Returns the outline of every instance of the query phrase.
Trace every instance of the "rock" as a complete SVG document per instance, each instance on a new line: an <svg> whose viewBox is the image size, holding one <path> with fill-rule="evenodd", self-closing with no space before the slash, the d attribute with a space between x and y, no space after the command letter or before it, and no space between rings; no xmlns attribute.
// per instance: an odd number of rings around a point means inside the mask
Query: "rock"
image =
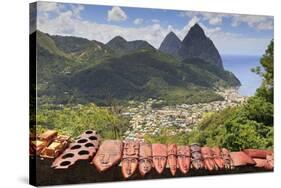
<svg viewBox="0 0 281 188"><path fill-rule="evenodd" d="M181 40L174 34L176 33L170 32L165 38L162 42L160 46L159 50L165 53L170 54L174 56L179 56L178 51L179 53L179 51L182 46Z"/></svg>
<svg viewBox="0 0 281 188"><path fill-rule="evenodd" d="M198 58L211 62L215 64L219 67L223 69L223 66L221 57L217 49L213 43L211 39L206 36L202 28L196 23L189 31L182 42L183 47L180 50L180 55L183 59L190 58Z"/></svg>

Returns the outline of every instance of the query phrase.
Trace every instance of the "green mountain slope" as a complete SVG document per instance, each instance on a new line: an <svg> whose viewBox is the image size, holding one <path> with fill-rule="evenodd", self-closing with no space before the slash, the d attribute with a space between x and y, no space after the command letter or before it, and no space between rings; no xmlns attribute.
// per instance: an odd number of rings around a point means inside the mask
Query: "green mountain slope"
<svg viewBox="0 0 281 188"><path fill-rule="evenodd" d="M84 49L90 45L91 43L91 41L87 39L77 37L69 36L63 36L53 35L55 36L50 36L53 41L54 41L56 46L60 49L67 53L71 53L79 51Z"/></svg>
<svg viewBox="0 0 281 188"><path fill-rule="evenodd" d="M58 56L67 57L67 54L62 50L57 47L55 42L51 37L49 34L46 34L40 31L38 31L35 33L37 42L37 46L39 46L44 49L48 51L50 54Z"/></svg>
<svg viewBox="0 0 281 188"><path fill-rule="evenodd" d="M100 59L107 58L113 56L114 52L109 48L103 44L99 42L95 41L91 41L83 38L64 36L52 36L48 34L44 33L40 31L37 31L31 35L36 38L37 43L37 47L38 69L39 69L38 76L39 80L47 80L62 74L69 74L79 69L84 68L89 65L98 63Z"/></svg>
<svg viewBox="0 0 281 188"><path fill-rule="evenodd" d="M115 55L115 52L111 49L103 44L97 41L91 41L91 43L86 47L72 54L76 57L81 61L84 61L96 64L98 63L98 60L105 58L111 57Z"/></svg>
<svg viewBox="0 0 281 188"><path fill-rule="evenodd" d="M141 40L130 41L126 41L125 39L120 36L116 36L106 44L109 47L117 53L117 54L122 55L134 52L134 51L146 49L153 49L155 48L148 43L148 42Z"/></svg>
<svg viewBox="0 0 281 188"><path fill-rule="evenodd" d="M135 99L140 100L151 97L173 100L177 97L187 98L187 96L196 95L195 92L199 93L200 90L205 92L201 92L202 96L201 102L211 100L217 100L221 98L213 92L212 88L220 86L231 86L235 85L235 79L231 79L227 72L224 72L216 66L210 66L209 70L199 66L201 62L207 64L203 60L197 59L190 59L189 62L181 62L170 56L154 50L143 50L119 57L112 58L105 61L96 66L90 67L81 71L78 71L69 78L68 82L72 84L70 90L80 91L80 95L90 101L99 101L106 100L109 98L113 98L121 100ZM186 99L186 103L193 101ZM216 75L217 72L221 73L223 75Z"/></svg>
<svg viewBox="0 0 281 188"><path fill-rule="evenodd" d="M55 42L51 37L50 35L38 31L34 33L33 32L32 37L36 38L37 43L37 47L36 51L37 55L37 81L40 86L49 83L51 83L55 78L63 75L66 74L74 68L71 68L77 65L75 58L70 55L72 54L69 54L65 53L62 49L58 48Z"/></svg>
<svg viewBox="0 0 281 188"><path fill-rule="evenodd" d="M56 103L83 103L92 102L104 104L113 99L124 101L131 99L138 100L144 100L148 98L156 98L163 99L169 103L186 103L205 102L223 99L213 91L218 87L228 87L241 85L239 80L231 73L222 69L211 62L208 62L198 58L190 58L182 61L170 55L161 52L157 50L144 41L134 41L128 42L120 37L116 37L106 45L100 42L76 37L52 36L38 31L31 35L37 38L37 92L39 97L52 97Z"/></svg>

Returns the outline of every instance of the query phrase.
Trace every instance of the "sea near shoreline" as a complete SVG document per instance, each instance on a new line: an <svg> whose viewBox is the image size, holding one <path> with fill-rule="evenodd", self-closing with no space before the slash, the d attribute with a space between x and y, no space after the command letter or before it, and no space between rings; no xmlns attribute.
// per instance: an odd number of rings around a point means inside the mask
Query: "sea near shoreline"
<svg viewBox="0 0 281 188"><path fill-rule="evenodd" d="M257 56L249 55L222 55L223 64L225 69L230 71L235 74L235 76L239 79L241 83L241 87L238 89L239 93L240 94L244 96L251 96L255 94L256 89L260 86L262 82L262 78L258 75L252 72L251 69L260 66L260 61L259 63L261 57L256 55Z"/></svg>

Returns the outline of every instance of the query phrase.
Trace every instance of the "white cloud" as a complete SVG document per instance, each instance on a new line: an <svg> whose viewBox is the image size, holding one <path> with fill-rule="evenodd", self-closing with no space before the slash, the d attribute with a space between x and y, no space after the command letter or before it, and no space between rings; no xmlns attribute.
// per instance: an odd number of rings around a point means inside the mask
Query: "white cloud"
<svg viewBox="0 0 281 188"><path fill-rule="evenodd" d="M101 24L91 21L83 21L79 15L83 8L77 6L67 10L61 8L58 15L54 17L46 17L43 15L39 15L38 29L53 35L69 35L81 37L99 41L106 43L114 37L120 35L129 41L134 40L145 40L155 47L158 48L164 38L170 31L174 31L177 36L182 40L186 35L189 30L195 23L199 23L204 30L207 36L211 38L221 53L229 53L227 54L236 53L258 53L262 54L264 50L271 38L248 38L236 33L225 32L219 27L208 27L201 22L205 19L204 18L197 16L192 17L183 28L175 28L171 25L163 26L159 23L151 23L153 24L137 27L125 27L109 24ZM268 27L268 25L260 25L257 27Z"/></svg>
<svg viewBox="0 0 281 188"><path fill-rule="evenodd" d="M226 18L230 19L232 27L236 27L238 26L242 23L246 23L249 27L255 28L257 30L272 30L273 28L273 18L269 16L265 16L247 15L232 14L218 13L203 12L189 11L183 11L185 12L180 12L179 16L183 17L187 17L186 16L191 18L195 16L199 18L204 21L206 21L211 25L221 25Z"/></svg>
<svg viewBox="0 0 281 188"><path fill-rule="evenodd" d="M263 22L256 25L256 27L260 30L272 30L273 28L273 21L269 21L267 22Z"/></svg>
<svg viewBox="0 0 281 188"><path fill-rule="evenodd" d="M142 24L144 20L141 18L136 18L133 23L136 25L138 25Z"/></svg>
<svg viewBox="0 0 281 188"><path fill-rule="evenodd" d="M221 25L223 20L222 19L221 17L216 17L209 19L209 24L212 25Z"/></svg>
<svg viewBox="0 0 281 188"><path fill-rule="evenodd" d="M250 27L254 28L258 30L272 30L273 28L273 21L272 17L268 16L245 15L244 15L219 13L198 12L194 12L186 11L186 12L182 12L181 11L180 16L184 17L185 16L192 17L196 16L209 23L211 25L220 25L224 22L222 21L226 18L229 18L231 21L231 25L234 27L239 26L241 23L245 23Z"/></svg>
<svg viewBox="0 0 281 188"><path fill-rule="evenodd" d="M66 15L64 14L69 14L67 15L77 18L75 19L80 19L80 12L84 10L84 6L80 5L71 4L67 5L69 6L67 11L64 9L66 9L66 5L60 3L48 2L38 2L37 8L38 14L38 19L41 19L41 21L48 20L49 20L50 15L56 16L58 17Z"/></svg>
<svg viewBox="0 0 281 188"><path fill-rule="evenodd" d="M70 35L87 38L91 40L96 40L105 43L112 39L114 37L118 35L122 36L127 40L145 40L154 46L158 48L163 39L168 32L169 27L164 28L159 24L153 24L141 27L136 28L132 27L123 27L115 25L107 24L101 24L89 21L83 21L74 17L74 13L71 11L63 11L56 18L50 19L45 17L41 17L38 25L38 29L50 34L63 35Z"/></svg>
<svg viewBox="0 0 281 188"><path fill-rule="evenodd" d="M37 2L37 10L40 12L49 12L56 11L59 7L57 3L53 2L39 2L41 1Z"/></svg>
<svg viewBox="0 0 281 188"><path fill-rule="evenodd" d="M80 12L84 10L84 6L80 5L71 5L71 9L73 13L73 16L80 18Z"/></svg>
<svg viewBox="0 0 281 188"><path fill-rule="evenodd" d="M127 19L127 15L126 14L120 7L116 6L114 6L110 11L109 9L107 16L108 16L107 19L109 21L125 21Z"/></svg>
<svg viewBox="0 0 281 188"><path fill-rule="evenodd" d="M229 15L222 13L218 13L202 12L190 11L186 11L184 12L180 12L179 16L184 17L186 16L191 18L195 16L203 20L204 21L209 21L207 22L211 25L221 25L223 22L223 18L227 18Z"/></svg>
<svg viewBox="0 0 281 188"><path fill-rule="evenodd" d="M232 24L230 24L234 27L235 27L239 26L241 23L245 23L250 27L255 28L258 30L272 30L273 28L273 18L268 16L262 16L244 15L233 15L232 20Z"/></svg>

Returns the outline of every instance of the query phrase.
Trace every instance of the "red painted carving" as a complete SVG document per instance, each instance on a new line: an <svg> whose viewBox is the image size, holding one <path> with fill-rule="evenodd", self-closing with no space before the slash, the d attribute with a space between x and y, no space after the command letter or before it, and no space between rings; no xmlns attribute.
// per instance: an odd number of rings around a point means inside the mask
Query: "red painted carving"
<svg viewBox="0 0 281 188"><path fill-rule="evenodd" d="M178 146L177 149L177 160L180 171L185 174L188 173L188 172L190 168L190 150L189 146Z"/></svg>
<svg viewBox="0 0 281 188"><path fill-rule="evenodd" d="M177 145L175 144L169 144L168 147L168 155L167 159L171 173L174 176L176 174L177 166Z"/></svg>
<svg viewBox="0 0 281 188"><path fill-rule="evenodd" d="M246 154L253 158L258 158L265 159L267 155L272 155L272 151L270 150L254 149L246 149L244 150L243 150Z"/></svg>
<svg viewBox="0 0 281 188"><path fill-rule="evenodd" d="M149 172L152 168L152 148L151 144L144 143L140 143L139 158L139 171L142 176L143 176Z"/></svg>
<svg viewBox="0 0 281 188"><path fill-rule="evenodd" d="M223 169L225 164L224 165L224 160L222 158L222 153L220 148L216 147L214 148L212 148L213 155L213 159L216 165L219 169Z"/></svg>
<svg viewBox="0 0 281 188"><path fill-rule="evenodd" d="M266 159L257 158L253 158L253 159L256 163L255 167L261 168L265 168L268 164Z"/></svg>
<svg viewBox="0 0 281 188"><path fill-rule="evenodd" d="M92 164L94 164L99 172L102 172L117 164L120 160L121 158L123 145L122 141L118 140L105 140L101 145L97 153L93 159L92 162Z"/></svg>
<svg viewBox="0 0 281 188"><path fill-rule="evenodd" d="M267 155L266 158L267 162L267 166L265 168L269 170L272 170L274 167L274 156L272 152L272 155Z"/></svg>
<svg viewBox="0 0 281 188"><path fill-rule="evenodd" d="M127 178L131 177L135 172L138 165L140 174L144 176L154 167L159 174L163 173L167 163L172 175L176 176L177 166L184 175L189 172L190 167L196 170L204 168L210 171L217 169L231 169L242 166L252 166L272 171L274 167L274 158L272 150L254 149L247 149L237 152L230 152L225 148L221 149L217 147L213 148L206 147L202 147L198 144L193 144L189 146L178 146L175 144L164 145L166 144L151 144L128 141L123 142L119 140L105 140L99 148L99 144L100 136L94 131L89 130L80 135L78 138L65 149L69 142L69 137L65 136L58 136L55 130L49 130L38 136L30 134L30 156L37 154L42 157L55 158L51 167L58 169L66 169L73 165L80 160L88 160L93 158L91 164L94 164L99 172L103 172L113 166L118 164L122 158L121 168L123 176ZM96 152L96 157L92 158ZM62 152L58 157L55 157Z"/></svg>
<svg viewBox="0 0 281 188"><path fill-rule="evenodd" d="M235 167L239 166L254 165L256 164L254 160L244 152L242 151L238 151L240 152L231 152L230 155L231 158Z"/></svg>
<svg viewBox="0 0 281 188"><path fill-rule="evenodd" d="M52 164L52 167L58 169L66 169L75 164L77 161L82 160L88 160L93 157L97 150L99 145L100 136L94 131L90 130L88 130L79 136L75 141L75 142L71 143L67 149L58 157L55 160Z"/></svg>
<svg viewBox="0 0 281 188"><path fill-rule="evenodd" d="M225 169L232 169L234 166L233 162L230 156L230 152L225 148L222 148L221 151L222 158L224 161L224 165Z"/></svg>
<svg viewBox="0 0 281 188"><path fill-rule="evenodd" d="M211 149L212 148L206 147L202 147L201 149L201 153L204 160L205 168L209 170L210 171L214 170L216 166L216 165L213 159L213 153Z"/></svg>
<svg viewBox="0 0 281 188"><path fill-rule="evenodd" d="M196 168L194 169L199 169L204 168L204 165L201 153L201 148L199 144L193 144L190 146L191 152L191 157L192 167Z"/></svg>
<svg viewBox="0 0 281 188"><path fill-rule="evenodd" d="M262 168L269 170L273 170L273 155L267 155L265 159L259 158L253 158L253 159L256 163L255 167Z"/></svg>
<svg viewBox="0 0 281 188"><path fill-rule="evenodd" d="M122 164L122 173L125 178L129 178L134 173L136 169L138 164L139 148L139 143L137 142L125 142L124 145L123 149Z"/></svg>
<svg viewBox="0 0 281 188"><path fill-rule="evenodd" d="M164 144L152 144L152 150L153 160L154 166L156 170L159 174L161 174L166 166L167 150L167 146Z"/></svg>

